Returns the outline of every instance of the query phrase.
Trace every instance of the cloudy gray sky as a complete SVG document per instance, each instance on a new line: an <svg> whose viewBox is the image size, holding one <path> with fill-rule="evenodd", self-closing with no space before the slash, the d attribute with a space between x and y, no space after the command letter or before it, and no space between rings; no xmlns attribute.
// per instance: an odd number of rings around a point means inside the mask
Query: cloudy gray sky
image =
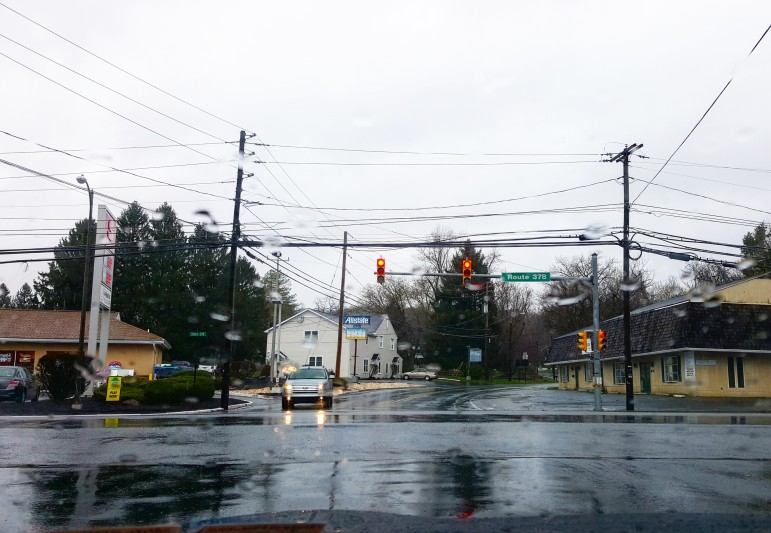
<svg viewBox="0 0 771 533"><path fill-rule="evenodd" d="M765 1L595 2L390 2L36 1L0 0L0 131L0 159L72 182L82 172L97 192L153 209L167 200L184 220L199 221L198 210L208 210L226 231L232 219L237 155L234 143L242 127L272 147L248 146L257 154L247 159L242 216L245 234L276 243L295 239L338 243L347 229L351 242L416 242L440 226L462 236L491 239L574 235L589 227L620 228L622 221L621 165L601 162L601 154L622 149L624 143L645 143L632 165L633 228L738 245L754 224L769 220L771 36L748 56L771 22L771 3ZM85 193L1 164L0 249L53 246L89 209ZM296 279L294 289L305 304L340 287L340 249L282 250ZM386 256L389 270L410 270L415 250L351 250L347 288L354 294L372 281L376 257ZM549 270L556 257L594 252L594 248L502 248L501 271ZM0 264L0 279L13 291L35 278L43 263ZM733 82L683 147L644 193L638 196L732 77ZM646 254L659 280L678 273L684 263ZM674 247L639 233L637 240L670 250ZM97 197L117 215L126 204ZM703 257L731 259L716 252L734 250L713 246ZM620 261L619 247L595 248ZM46 256L2 254L3 261ZM42 152L40 144L70 153Z"/></svg>

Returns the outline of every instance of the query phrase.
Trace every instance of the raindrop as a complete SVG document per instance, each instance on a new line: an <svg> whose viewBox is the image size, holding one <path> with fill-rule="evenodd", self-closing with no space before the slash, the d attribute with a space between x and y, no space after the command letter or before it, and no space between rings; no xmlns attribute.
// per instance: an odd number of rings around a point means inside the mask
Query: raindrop
<svg viewBox="0 0 771 533"><path fill-rule="evenodd" d="M412 268L412 274L416 276L422 276L426 273L427 269L422 266L417 266Z"/></svg>
<svg viewBox="0 0 771 533"><path fill-rule="evenodd" d="M630 279L626 281L619 284L619 288L623 291L631 292L640 288L641 284L638 280Z"/></svg>
<svg viewBox="0 0 771 533"><path fill-rule="evenodd" d="M768 331L760 331L756 333L755 338L757 340L764 340L768 339L769 335Z"/></svg>
<svg viewBox="0 0 771 533"><path fill-rule="evenodd" d="M205 210L198 210L193 214L203 218L202 226L205 231L209 233L215 234L219 233L219 229L218 224L209 211Z"/></svg>
<svg viewBox="0 0 771 533"><path fill-rule="evenodd" d="M710 328L709 327L708 325L704 325L702 328L703 333L708 333Z"/></svg>
<svg viewBox="0 0 771 533"><path fill-rule="evenodd" d="M239 387L243 385L244 384L243 380L237 379L233 379L232 382L231 382L234 387Z"/></svg>
<svg viewBox="0 0 771 533"><path fill-rule="evenodd" d="M597 224L596 225L592 225L586 228L583 235L585 239L590 240L594 240L599 239L609 234L609 229L606 225Z"/></svg>
<svg viewBox="0 0 771 533"><path fill-rule="evenodd" d="M706 308L715 308L720 306L723 302L724 298L721 295L717 294L704 301L703 306Z"/></svg>
<svg viewBox="0 0 771 533"><path fill-rule="evenodd" d="M465 285L466 289L472 291L477 291L481 290L485 288L485 284L483 283L477 283L467 282Z"/></svg>
<svg viewBox="0 0 771 533"><path fill-rule="evenodd" d="M686 282L693 281L695 278L695 274L692 270L688 269L690 270L684 270L681 274L681 279Z"/></svg>
<svg viewBox="0 0 771 533"><path fill-rule="evenodd" d="M757 260L749 258L744 258L737 264L736 268L740 270L741 271L751 268L757 265Z"/></svg>
<svg viewBox="0 0 771 533"><path fill-rule="evenodd" d="M264 282L263 282L260 280L255 280L253 284L254 287L259 289L264 288Z"/></svg>
<svg viewBox="0 0 771 533"><path fill-rule="evenodd" d="M227 315L211 312L210 317L214 320L223 322L227 322L229 318Z"/></svg>
<svg viewBox="0 0 771 533"><path fill-rule="evenodd" d="M760 313L757 317L757 321L760 322L766 321L768 318L768 314L764 313Z"/></svg>
<svg viewBox="0 0 771 533"><path fill-rule="evenodd" d="M138 456L134 454L128 453L124 453L119 456L119 462L124 464L128 464L137 463L138 461Z"/></svg>
<svg viewBox="0 0 771 533"><path fill-rule="evenodd" d="M184 399L185 403L191 404L195 404L199 403L200 400L197 397L191 396Z"/></svg>
<svg viewBox="0 0 771 533"><path fill-rule="evenodd" d="M146 242L142 241L138 241L137 243L137 247L139 251L142 251L145 247L146 246Z"/></svg>
<svg viewBox="0 0 771 533"><path fill-rule="evenodd" d="M412 345L408 342L398 342L397 347L398 351L406 351L410 349Z"/></svg>
<svg viewBox="0 0 771 533"><path fill-rule="evenodd" d="M206 301L206 297L204 296L196 296L195 298L195 302L198 303L202 303Z"/></svg>
<svg viewBox="0 0 771 533"><path fill-rule="evenodd" d="M582 292L577 295L569 297L560 298L559 297L555 303L560 306L565 306L574 304L579 302L585 299L589 296L589 292Z"/></svg>
<svg viewBox="0 0 771 533"><path fill-rule="evenodd" d="M156 211L154 211L150 213L150 219L154 221L163 221L165 218L165 214L162 212Z"/></svg>
<svg viewBox="0 0 771 533"><path fill-rule="evenodd" d="M726 320L727 323L729 324L733 324L735 321L735 317L728 317Z"/></svg>
<svg viewBox="0 0 771 533"><path fill-rule="evenodd" d="M676 308L674 309L673 310L673 314L678 317L682 318L686 316L687 316L687 310L684 308Z"/></svg>
<svg viewBox="0 0 771 533"><path fill-rule="evenodd" d="M241 341L242 339L241 332L237 330L231 330L226 332L224 336L227 340L234 341Z"/></svg>
<svg viewBox="0 0 771 533"><path fill-rule="evenodd" d="M314 453L315 456L318 457L322 454L321 453L319 450L316 450Z"/></svg>
<svg viewBox="0 0 771 533"><path fill-rule="evenodd" d="M196 316L190 316L187 318L187 322L190 324L198 324L199 322L199 318Z"/></svg>
<svg viewBox="0 0 771 533"><path fill-rule="evenodd" d="M715 294L715 289L713 285L703 284L705 285L699 285L693 288L688 294L688 296L691 302L696 302L700 303L705 302L713 298Z"/></svg>
<svg viewBox="0 0 771 533"><path fill-rule="evenodd" d="M157 241L152 241L150 244L151 247L156 248L160 245L159 244Z"/></svg>
<svg viewBox="0 0 771 533"><path fill-rule="evenodd" d="M279 236L268 236L263 239L263 247L267 252L271 253L277 251L285 244L285 240Z"/></svg>
<svg viewBox="0 0 771 533"><path fill-rule="evenodd" d="M238 487L239 489L245 492L250 492L255 490L258 486L258 484L253 481L249 480L238 483Z"/></svg>
<svg viewBox="0 0 771 533"><path fill-rule="evenodd" d="M263 453L264 457L269 458L273 456L274 454L272 450L267 450Z"/></svg>
<svg viewBox="0 0 771 533"><path fill-rule="evenodd" d="M72 405L71 403L71 408L74 410L81 410L83 406L81 403L73 403Z"/></svg>
<svg viewBox="0 0 771 533"><path fill-rule="evenodd" d="M0 298L2 298L6 297L9 293L5 286L0 285Z"/></svg>
<svg viewBox="0 0 771 533"><path fill-rule="evenodd" d="M491 297L489 295L485 295L483 298L484 303L485 302L487 302L491 301Z"/></svg>
<svg viewBox="0 0 771 533"><path fill-rule="evenodd" d="M277 291L273 291L270 293L270 297L272 301L280 301L283 299L281 294Z"/></svg>

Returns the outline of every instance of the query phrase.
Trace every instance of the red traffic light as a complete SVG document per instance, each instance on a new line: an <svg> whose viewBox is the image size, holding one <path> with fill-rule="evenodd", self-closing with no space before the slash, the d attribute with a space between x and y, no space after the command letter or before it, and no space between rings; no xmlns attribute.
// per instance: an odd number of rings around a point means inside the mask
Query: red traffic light
<svg viewBox="0 0 771 533"><path fill-rule="evenodd" d="M384 284L385 280L385 260L382 258L378 258L376 264L376 278L378 284Z"/></svg>
<svg viewBox="0 0 771 533"><path fill-rule="evenodd" d="M606 332L602 330L598 330L598 351L605 350L607 341L606 336Z"/></svg>
<svg viewBox="0 0 771 533"><path fill-rule="evenodd" d="M464 259L462 262L462 282L464 286L471 281L472 267L472 261L469 259Z"/></svg>

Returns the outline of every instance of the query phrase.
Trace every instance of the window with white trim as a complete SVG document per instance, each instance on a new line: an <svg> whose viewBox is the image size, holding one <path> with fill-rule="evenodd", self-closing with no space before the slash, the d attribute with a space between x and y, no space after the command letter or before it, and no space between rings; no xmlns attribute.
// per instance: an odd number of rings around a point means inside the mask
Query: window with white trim
<svg viewBox="0 0 771 533"><path fill-rule="evenodd" d="M384 348L384 338L383 336L379 336L378 338L379 344L379 348Z"/></svg>
<svg viewBox="0 0 771 533"><path fill-rule="evenodd" d="M304 333L304 341L303 339L304 344L318 344L318 340L319 334L318 330L305 330Z"/></svg>
<svg viewBox="0 0 771 533"><path fill-rule="evenodd" d="M614 365L614 384L626 384L626 366L624 362L615 362Z"/></svg>
<svg viewBox="0 0 771 533"><path fill-rule="evenodd" d="M394 338L392 338L390 339L391 343L391 351L395 351L396 349L396 339Z"/></svg>
<svg viewBox="0 0 771 533"><path fill-rule="evenodd" d="M662 357L662 380L666 383L673 383L682 381L680 367L680 356L670 356L668 357Z"/></svg>
<svg viewBox="0 0 771 533"><path fill-rule="evenodd" d="M369 368L369 361L365 359L364 362L364 372L368 372Z"/></svg>
<svg viewBox="0 0 771 533"><path fill-rule="evenodd" d="M323 366L322 361L322 356L310 356L309 359L308 366L317 367L321 367Z"/></svg>
<svg viewBox="0 0 771 533"><path fill-rule="evenodd" d="M564 382L563 383L568 381L568 366L566 365L560 365L560 382Z"/></svg>
<svg viewBox="0 0 771 533"><path fill-rule="evenodd" d="M585 381L588 382L592 382L593 380L593 362L590 361L585 364Z"/></svg>

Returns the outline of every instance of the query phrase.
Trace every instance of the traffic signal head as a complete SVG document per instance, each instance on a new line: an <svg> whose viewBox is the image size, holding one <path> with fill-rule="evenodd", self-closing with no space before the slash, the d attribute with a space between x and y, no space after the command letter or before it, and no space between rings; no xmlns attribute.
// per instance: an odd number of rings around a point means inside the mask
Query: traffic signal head
<svg viewBox="0 0 771 533"><path fill-rule="evenodd" d="M587 351L587 342L588 336L586 331L582 331L578 333L578 345L579 349L583 352Z"/></svg>
<svg viewBox="0 0 771 533"><path fill-rule="evenodd" d="M376 279L378 284L385 284L385 260L382 258L378 258L376 264Z"/></svg>
<svg viewBox="0 0 771 533"><path fill-rule="evenodd" d="M462 283L465 287L471 281L472 265L472 261L469 259L464 259L462 262Z"/></svg>
<svg viewBox="0 0 771 533"><path fill-rule="evenodd" d="M600 351L605 349L607 340L606 338L606 334L603 330L599 330L598 333L598 350Z"/></svg>

